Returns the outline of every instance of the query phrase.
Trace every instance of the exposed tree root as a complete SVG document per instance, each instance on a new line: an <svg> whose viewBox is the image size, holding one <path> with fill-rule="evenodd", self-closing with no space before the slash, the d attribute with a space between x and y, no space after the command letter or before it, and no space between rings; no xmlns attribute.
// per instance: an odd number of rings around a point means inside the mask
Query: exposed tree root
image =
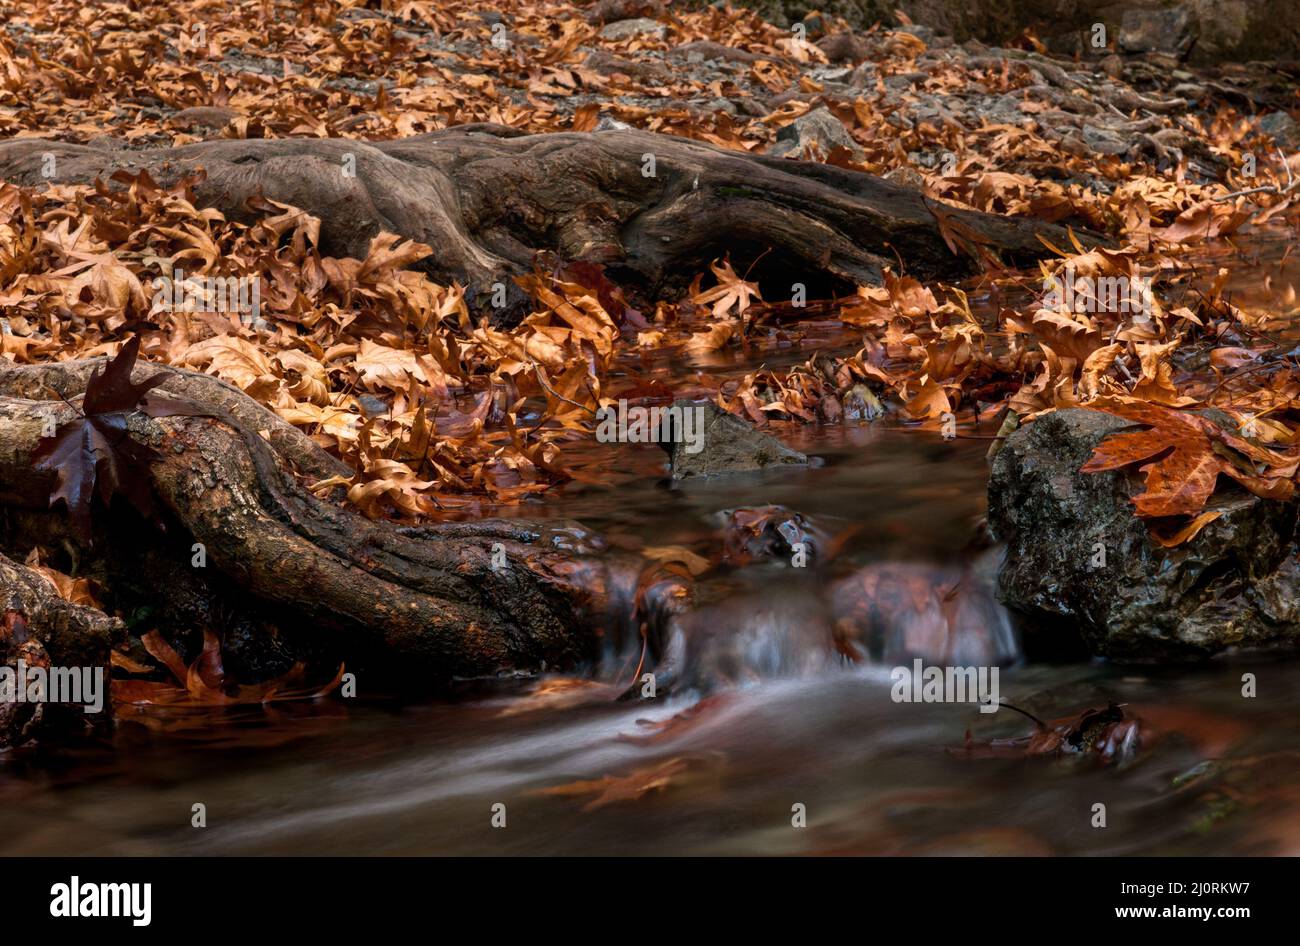
<svg viewBox="0 0 1300 946"><path fill-rule="evenodd" d="M126 643L126 628L122 622L94 608L72 603L60 597L51 582L33 570L0 554L0 612L15 611L23 617L55 663L71 665L103 665L108 663L110 648Z"/></svg>
<svg viewBox="0 0 1300 946"><path fill-rule="evenodd" d="M163 389L201 404L212 416L131 417L132 435L159 452L151 470L152 485L173 526L186 534L175 545L169 570L158 573L158 581L186 581L192 542L203 545L207 568L220 574L245 608L252 602L311 625L312 633L333 634L371 654L383 654L410 672L443 678L572 665L595 658L598 632L605 617L606 571L583 556L600 542L572 523L495 520L410 528L370 520L315 496L291 471L328 474L333 462L305 438L239 392L206 376L171 368L175 376ZM83 389L93 361L78 361L0 372L0 501L10 518L47 507L53 475L33 470L32 455L50 418L58 424L75 417L76 407L63 400L33 400L43 386L66 397ZM95 633L101 661L119 623L57 606L46 596L36 603L47 609L58 635ZM165 542L149 525L116 518L88 556L140 555L128 550ZM8 563L3 587L21 590L22 568ZM93 650L85 641L65 650L77 659ZM44 618L26 612L34 631L45 636ZM141 374L157 368L139 365Z"/></svg>
<svg viewBox="0 0 1300 946"><path fill-rule="evenodd" d="M196 189L197 199L234 219L252 219L248 201L259 195L302 208L321 219L324 250L364 259L371 239L383 229L431 245L436 251L424 264L434 279L467 285L471 302L485 312L495 284L507 287L506 318L525 303L509 276L530 270L540 253L603 263L615 279L655 297L682 287L712 260L728 253L742 267L762 256L759 277L783 294L802 281L810 293L880 282L882 266L902 266L921 279L956 279L972 272L972 259L952 252L950 241L972 255L990 253L1021 264L1046 252L1039 235L1061 245L1064 230L1041 222L942 207L917 192L878 178L825 164L777 159L726 150L686 139L632 130L527 135L503 126L476 124L399 140L374 142L334 139L215 140L166 150L129 151L34 140L0 142L0 177L25 185L86 182L144 170L165 186L202 169L207 177Z"/></svg>

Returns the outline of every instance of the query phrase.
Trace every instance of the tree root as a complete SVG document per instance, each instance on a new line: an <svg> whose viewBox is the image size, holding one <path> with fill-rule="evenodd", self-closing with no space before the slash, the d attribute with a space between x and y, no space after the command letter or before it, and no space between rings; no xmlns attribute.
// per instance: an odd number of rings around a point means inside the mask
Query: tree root
<svg viewBox="0 0 1300 946"><path fill-rule="evenodd" d="M436 252L422 264L435 280L466 284L471 305L488 313L491 294L505 286L508 310L518 316L525 301L510 277L531 270L540 254L604 264L614 279L655 298L681 289L713 260L729 253L741 269L762 258L757 276L773 293L786 294L799 281L810 295L880 282L882 267L901 263L917 278L954 280L973 273L973 259L954 255L948 244L955 229L974 255L1001 254L1009 263L1026 263L1047 253L1040 236L1060 246L1067 237L1060 226L945 207L942 218L922 194L870 175L822 164L764 157L638 130L527 135L501 125L468 124L421 136L378 142L332 139L215 140L164 150L112 150L41 140L0 142L0 177L20 184L81 183L144 170L165 187L202 170L207 177L194 188L197 200L237 220L254 220L248 201L259 196L296 206L320 218L324 251L364 259L372 237L384 230L431 245Z"/></svg>
<svg viewBox="0 0 1300 946"><path fill-rule="evenodd" d="M188 538L174 547L181 556L202 550L203 567L215 570L241 597L310 624L319 633L416 674L442 679L569 666L594 660L608 609L609 567L587 557L601 541L573 523L494 520L410 528L370 520L316 497L293 473L327 474L335 461L241 393L214 379L177 368L163 390L196 401L210 416L130 417L131 435L158 452L149 474L170 526ZM0 375L0 502L9 516L46 509L53 484L52 474L34 471L31 458L51 418L59 424L76 417L76 407L66 401L33 400L11 392L35 394L43 387L66 396L83 389L94 360L9 369ZM68 648L54 642L57 660L95 654L104 660L109 642L121 639L120 622L101 616L96 622L73 607L58 609L47 597L38 618L32 598L15 599L38 634L48 635L46 614L56 635L69 638ZM102 517L113 524L98 541L108 549L82 550L84 555L118 555L125 549L164 541L138 520ZM93 629L98 650L70 636L78 627L83 638Z"/></svg>

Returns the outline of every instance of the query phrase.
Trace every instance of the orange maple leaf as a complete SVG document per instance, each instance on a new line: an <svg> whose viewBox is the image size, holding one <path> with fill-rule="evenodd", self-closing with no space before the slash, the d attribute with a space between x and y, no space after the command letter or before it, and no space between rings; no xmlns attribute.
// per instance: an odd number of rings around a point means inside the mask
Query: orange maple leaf
<svg viewBox="0 0 1300 946"><path fill-rule="evenodd" d="M1099 444L1082 468L1082 472L1103 472L1151 460L1141 469L1145 476L1145 491L1132 498L1137 515L1145 517L1195 515L1201 511L1215 490L1219 474L1227 475L1260 497L1283 500L1294 495L1293 477L1297 463L1296 459L1265 450L1236 435L1206 417L1145 402L1099 399L1088 406L1148 426L1146 430L1114 433Z"/></svg>

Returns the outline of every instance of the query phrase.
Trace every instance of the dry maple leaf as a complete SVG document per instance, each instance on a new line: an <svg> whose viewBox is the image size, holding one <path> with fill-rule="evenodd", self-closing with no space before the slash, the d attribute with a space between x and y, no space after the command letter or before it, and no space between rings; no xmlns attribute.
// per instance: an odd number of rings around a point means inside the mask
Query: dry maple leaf
<svg viewBox="0 0 1300 946"><path fill-rule="evenodd" d="M1214 491L1220 474L1227 475L1260 497L1282 500L1293 496L1296 461L1251 444L1204 416L1144 402L1098 399L1090 407L1148 426L1147 430L1118 432L1109 436L1099 444L1081 470L1089 473L1113 470L1150 460L1141 469L1145 476L1145 490L1132 499L1137 514L1143 518L1199 514Z"/></svg>
<svg viewBox="0 0 1300 946"><path fill-rule="evenodd" d="M77 418L59 426L53 436L42 438L33 454L35 469L57 473L57 484L50 498L51 507L63 500L78 536L89 543L91 538L91 507L96 490L106 506L115 493L121 494L146 518L154 517L148 467L156 452L131 437L127 427L128 416L139 409L153 417L198 412L168 398L148 397L149 390L167 380L167 374L160 372L136 384L130 379L139 349L139 336L134 336L109 363L102 374L97 366L89 379Z"/></svg>
<svg viewBox="0 0 1300 946"><path fill-rule="evenodd" d="M710 289L691 296L691 301L698 305L712 304L712 314L717 318L727 318L734 306L737 315L743 316L749 307L751 300L762 301L757 283L746 281L733 271L729 259L710 264L710 268L719 284Z"/></svg>

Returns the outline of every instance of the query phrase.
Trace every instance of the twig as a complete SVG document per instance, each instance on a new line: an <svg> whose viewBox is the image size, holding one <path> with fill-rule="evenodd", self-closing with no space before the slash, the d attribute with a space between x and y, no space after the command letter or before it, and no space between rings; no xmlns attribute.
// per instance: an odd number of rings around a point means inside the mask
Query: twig
<svg viewBox="0 0 1300 946"><path fill-rule="evenodd" d="M554 390L544 378L540 368L534 360L530 358L529 360L534 370L537 379L540 385L551 395L561 401L586 411L594 417L598 416L598 412L587 406L578 402L574 401Z"/></svg>
<svg viewBox="0 0 1300 946"><path fill-rule="evenodd" d="M1288 180L1286 186L1280 188L1277 184L1264 185L1252 188L1240 190L1215 198L1215 202L1221 202L1238 197L1262 193L1284 196L1295 190L1300 182L1295 178L1283 153L1279 147L1277 154L1287 175Z"/></svg>

